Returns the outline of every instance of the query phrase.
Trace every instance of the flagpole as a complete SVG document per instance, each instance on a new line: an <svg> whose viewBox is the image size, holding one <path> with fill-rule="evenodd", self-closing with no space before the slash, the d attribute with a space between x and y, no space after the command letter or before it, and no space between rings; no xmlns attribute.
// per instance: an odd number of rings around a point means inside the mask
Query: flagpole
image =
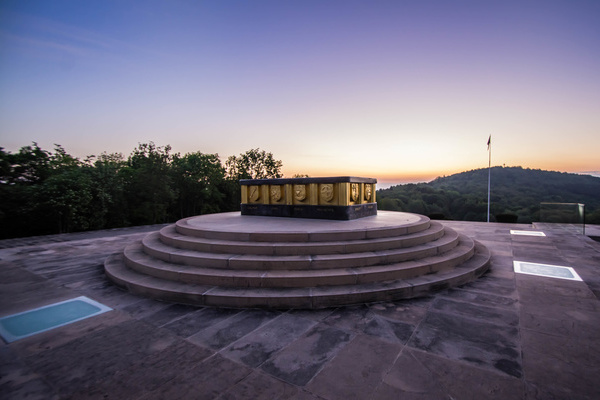
<svg viewBox="0 0 600 400"><path fill-rule="evenodd" d="M491 136L490 134L488 141L488 151L489 155L488 170L488 195L487 214L487 221L489 224L490 220L490 202L491 182Z"/></svg>

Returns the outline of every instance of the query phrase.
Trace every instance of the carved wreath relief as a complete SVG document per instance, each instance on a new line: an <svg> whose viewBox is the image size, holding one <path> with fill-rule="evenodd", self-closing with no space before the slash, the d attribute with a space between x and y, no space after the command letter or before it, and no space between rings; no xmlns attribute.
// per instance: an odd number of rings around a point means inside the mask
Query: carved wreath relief
<svg viewBox="0 0 600 400"><path fill-rule="evenodd" d="M249 189L249 197L250 201L254 202L258 200L260 197L260 190L259 186L250 186Z"/></svg>
<svg viewBox="0 0 600 400"><path fill-rule="evenodd" d="M304 201L306 198L306 186L304 185L294 185L294 198L298 201Z"/></svg>
<svg viewBox="0 0 600 400"><path fill-rule="evenodd" d="M320 189L321 195L321 199L325 201L326 202L331 202L333 199L334 195L333 184L323 184Z"/></svg>
<svg viewBox="0 0 600 400"><path fill-rule="evenodd" d="M270 193L271 199L273 202L277 202L281 200L282 195L281 186L277 186L279 185L275 186L271 186L270 189Z"/></svg>

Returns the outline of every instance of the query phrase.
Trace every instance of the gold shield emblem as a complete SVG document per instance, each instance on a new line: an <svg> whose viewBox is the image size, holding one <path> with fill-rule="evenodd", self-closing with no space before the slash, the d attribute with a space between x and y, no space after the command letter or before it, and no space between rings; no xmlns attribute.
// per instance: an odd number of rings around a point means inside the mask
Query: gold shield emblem
<svg viewBox="0 0 600 400"><path fill-rule="evenodd" d="M364 196L366 201L371 201L372 193L372 187L369 183L369 185L365 185L365 194Z"/></svg>
<svg viewBox="0 0 600 400"><path fill-rule="evenodd" d="M331 202L333 199L334 195L333 184L322 184L320 190L321 195L321 199L326 202Z"/></svg>
<svg viewBox="0 0 600 400"><path fill-rule="evenodd" d="M294 185L294 198L298 201L304 201L306 198L306 186L304 185Z"/></svg>
<svg viewBox="0 0 600 400"><path fill-rule="evenodd" d="M274 202L277 202L281 200L282 195L281 186L277 185L278 186L271 186L270 189L271 200Z"/></svg>
<svg viewBox="0 0 600 400"><path fill-rule="evenodd" d="M352 183L351 186L351 200L355 202L358 201L359 197L359 188L357 183Z"/></svg>
<svg viewBox="0 0 600 400"><path fill-rule="evenodd" d="M258 200L260 197L260 190L259 186L250 186L249 189L249 197L250 201L254 202Z"/></svg>

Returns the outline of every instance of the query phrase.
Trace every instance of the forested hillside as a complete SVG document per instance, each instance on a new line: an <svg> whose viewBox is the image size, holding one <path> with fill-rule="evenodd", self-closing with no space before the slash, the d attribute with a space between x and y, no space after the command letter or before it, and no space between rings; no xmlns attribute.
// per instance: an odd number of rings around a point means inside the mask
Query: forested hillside
<svg viewBox="0 0 600 400"><path fill-rule="evenodd" d="M492 167L491 172L491 220L495 221L497 216L517 216L519 223L528 223L540 220L540 203L545 202L570 203L583 203L586 207L586 222L600 224L600 178L586 175L527 169L519 167ZM429 183L398 185L377 192L378 208L383 210L407 211L453 220L485 221L487 214L488 169L478 169L444 177L439 177Z"/></svg>

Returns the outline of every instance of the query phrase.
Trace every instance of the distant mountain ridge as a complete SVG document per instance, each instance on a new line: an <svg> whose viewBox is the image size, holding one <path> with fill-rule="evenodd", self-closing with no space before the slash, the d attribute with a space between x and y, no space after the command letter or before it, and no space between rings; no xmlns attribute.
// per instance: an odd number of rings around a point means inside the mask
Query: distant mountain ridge
<svg viewBox="0 0 600 400"><path fill-rule="evenodd" d="M561 203L583 203L586 207L586 222L591 223L600 223L600 178L589 175L583 175L517 167L492 167L491 172L491 215L513 215L518 217L518 222L525 223L539 221L540 203L544 202ZM485 221L487 213L488 168L463 172L449 176L439 177L428 183L397 185L377 192L379 209L415 212L441 218L460 220Z"/></svg>

